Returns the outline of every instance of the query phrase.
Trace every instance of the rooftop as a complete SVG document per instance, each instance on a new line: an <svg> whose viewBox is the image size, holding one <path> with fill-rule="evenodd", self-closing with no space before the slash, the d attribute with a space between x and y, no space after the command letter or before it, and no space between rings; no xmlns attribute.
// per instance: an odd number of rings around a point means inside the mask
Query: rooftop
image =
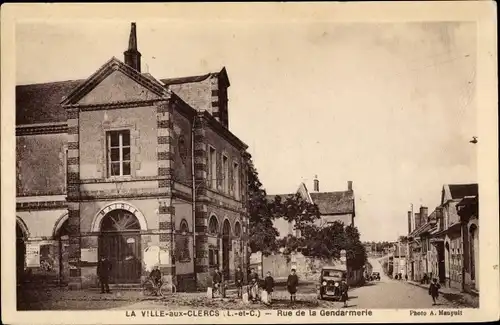
<svg viewBox="0 0 500 325"><path fill-rule="evenodd" d="M65 122L67 118L65 109L61 106L61 101L77 87L84 83L84 79L76 80L59 81L47 83L31 84L20 85L16 86L16 125L21 125L45 123ZM180 78L160 79L166 86L175 84L190 83L202 81L214 73L209 73L202 76L192 76ZM149 73L142 73L145 77L155 80Z"/></svg>

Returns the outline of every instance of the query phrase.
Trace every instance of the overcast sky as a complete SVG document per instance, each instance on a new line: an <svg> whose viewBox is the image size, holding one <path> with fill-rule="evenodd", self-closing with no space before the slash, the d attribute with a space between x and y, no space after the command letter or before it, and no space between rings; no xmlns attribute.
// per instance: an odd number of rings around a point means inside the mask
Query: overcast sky
<svg viewBox="0 0 500 325"><path fill-rule="evenodd" d="M230 129L248 145L262 182L269 194L293 192L303 180L311 191L314 175L318 174L321 191L346 190L348 180L352 180L356 198L356 222L364 240L393 240L407 231L407 212L411 204L429 206L429 213L438 205L443 184L477 182L475 147L468 142L476 133L475 71L476 65L476 28L474 23L406 23L402 24L268 23L155 23L137 21L138 45L142 55L143 69L158 78L179 77L218 71L225 65L231 81L229 107ZM17 84L24 84L86 78L113 56L121 59L128 43L130 21L109 23L35 24L17 26Z"/></svg>

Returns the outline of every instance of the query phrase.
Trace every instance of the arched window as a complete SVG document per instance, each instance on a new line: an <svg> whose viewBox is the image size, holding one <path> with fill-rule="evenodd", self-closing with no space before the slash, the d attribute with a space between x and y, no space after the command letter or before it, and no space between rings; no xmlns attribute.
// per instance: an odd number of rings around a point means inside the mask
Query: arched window
<svg viewBox="0 0 500 325"><path fill-rule="evenodd" d="M176 257L179 262L186 262L190 261L190 236L188 235L189 227L187 221L183 219L180 224L179 230L180 234L176 235Z"/></svg>
<svg viewBox="0 0 500 325"><path fill-rule="evenodd" d="M217 218L213 215L212 215L209 222L209 227L208 232L211 234L215 235L219 233L219 228Z"/></svg>
<svg viewBox="0 0 500 325"><path fill-rule="evenodd" d="M185 234L189 232L189 227L187 221L184 219L183 219L180 224L180 225L179 229L181 234Z"/></svg>
<svg viewBox="0 0 500 325"><path fill-rule="evenodd" d="M140 230L140 224L138 220L135 215L128 211L120 209L116 209L106 214L102 222L101 227L101 232L117 232L132 231L136 231Z"/></svg>
<svg viewBox="0 0 500 325"><path fill-rule="evenodd" d="M239 222L237 221L235 224L234 229L234 233L236 237L240 237L241 235L241 226Z"/></svg>

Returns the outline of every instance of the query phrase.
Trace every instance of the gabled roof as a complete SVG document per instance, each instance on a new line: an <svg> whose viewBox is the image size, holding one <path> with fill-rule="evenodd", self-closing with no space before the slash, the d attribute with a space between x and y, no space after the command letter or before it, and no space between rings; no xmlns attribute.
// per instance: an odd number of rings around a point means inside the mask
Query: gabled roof
<svg viewBox="0 0 500 325"><path fill-rule="evenodd" d="M447 184L443 185L441 204L443 204L450 200L459 200L467 196L473 196L478 195L478 183L474 184Z"/></svg>
<svg viewBox="0 0 500 325"><path fill-rule="evenodd" d="M353 191L322 192L308 192L304 183L301 183L296 193L299 193L309 201L308 196L312 201L312 203L317 204L320 214L327 215L354 214L355 210L354 205L354 195ZM287 198L290 195L294 195L294 193L287 194L280 194L279 196L283 199ZM269 200L273 200L277 195L268 195L265 197ZM304 189L307 193L303 194Z"/></svg>
<svg viewBox="0 0 500 325"><path fill-rule="evenodd" d="M20 85L16 87L16 125L21 125L45 123L66 122L67 118L65 110L60 103L69 93L84 82L84 80L70 80L47 83Z"/></svg>
<svg viewBox="0 0 500 325"><path fill-rule="evenodd" d="M141 73L114 57L113 57L104 64L88 78L74 89L67 97L62 100L61 105L68 105L75 104L91 90L114 71L120 71L138 83L160 96L164 96L168 94L168 90L159 82L151 76L149 77Z"/></svg>
<svg viewBox="0 0 500 325"><path fill-rule="evenodd" d="M160 81L167 85L182 84L187 83L191 83L203 81L210 77L213 73L208 73L208 74L197 76L192 76L176 78L172 78L160 79Z"/></svg>
<svg viewBox="0 0 500 325"><path fill-rule="evenodd" d="M449 185L450 190L452 199L461 199L467 196L477 196L478 194L478 184L461 184L459 185Z"/></svg>
<svg viewBox="0 0 500 325"><path fill-rule="evenodd" d="M320 213L324 215L343 214L349 214L354 213L354 193L351 191L339 191L335 192L315 192L309 193L314 203L318 206Z"/></svg>
<svg viewBox="0 0 500 325"><path fill-rule="evenodd" d="M61 103L63 99L68 97L76 89L83 85L87 79L78 79L45 83L20 85L16 86L16 125L22 125L48 123L67 122L66 112ZM200 76L195 76L180 78L169 78L157 80L150 73L141 73L149 82L158 84L165 87L171 84L177 84L202 81L212 75L219 75L224 78L228 79L226 70L224 67L220 72L214 73L210 73ZM120 62L117 58L114 59Z"/></svg>
<svg viewBox="0 0 500 325"><path fill-rule="evenodd" d="M219 72L215 72L209 73L202 75L191 76L176 78L168 78L160 79L160 81L164 83L166 85L174 85L187 83L191 83L200 82L205 80L210 77L220 77L224 80L228 87L230 86L229 79L227 74L227 70L224 66Z"/></svg>

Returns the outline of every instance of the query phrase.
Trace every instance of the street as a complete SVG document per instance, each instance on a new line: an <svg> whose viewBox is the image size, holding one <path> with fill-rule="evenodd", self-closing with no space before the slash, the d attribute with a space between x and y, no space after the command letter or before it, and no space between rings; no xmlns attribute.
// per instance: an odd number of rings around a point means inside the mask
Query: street
<svg viewBox="0 0 500 325"><path fill-rule="evenodd" d="M341 302L322 300L316 299L316 283L300 283L296 303L292 305L289 301L289 297L284 281L277 281L272 303L269 307L260 303L250 304L243 304L241 300L236 298L234 292L229 293L227 298L208 300L205 293L180 293L162 298L145 298L139 291L115 291L109 295L101 295L96 291L39 290L36 297L30 295L30 301L20 302L19 309L26 310L86 310L109 309L119 310L144 309L152 310L157 309L272 309L335 309L344 306ZM370 260L374 271L381 273L381 280L369 282L362 286L349 290L348 308L379 309L456 308L468 308L455 301L450 301L440 297L439 304L434 307L426 289L411 284L401 280L393 280L389 278L382 272L380 264L375 260Z"/></svg>

